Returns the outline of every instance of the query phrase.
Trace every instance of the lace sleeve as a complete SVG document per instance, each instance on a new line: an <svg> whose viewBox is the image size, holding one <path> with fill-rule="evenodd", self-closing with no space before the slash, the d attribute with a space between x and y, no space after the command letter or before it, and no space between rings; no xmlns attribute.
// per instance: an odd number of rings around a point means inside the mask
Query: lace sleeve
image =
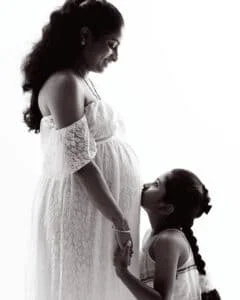
<svg viewBox="0 0 240 300"><path fill-rule="evenodd" d="M81 119L66 127L59 130L58 131L59 136L61 140L62 149L62 153L63 167L64 171L68 173L73 173L83 167L95 157L97 150L95 141L89 129L87 120L85 115Z"/></svg>

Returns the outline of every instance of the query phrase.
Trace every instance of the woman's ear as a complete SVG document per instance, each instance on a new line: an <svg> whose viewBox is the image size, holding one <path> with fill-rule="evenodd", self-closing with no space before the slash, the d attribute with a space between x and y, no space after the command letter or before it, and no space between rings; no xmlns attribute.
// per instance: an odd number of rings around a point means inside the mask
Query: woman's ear
<svg viewBox="0 0 240 300"><path fill-rule="evenodd" d="M169 215L173 213L174 211L174 206L171 204L167 204L167 208L166 209Z"/></svg>
<svg viewBox="0 0 240 300"><path fill-rule="evenodd" d="M81 43L83 45L87 44L92 39L92 35L91 31L88 27L84 26L85 27L82 27L80 31Z"/></svg>

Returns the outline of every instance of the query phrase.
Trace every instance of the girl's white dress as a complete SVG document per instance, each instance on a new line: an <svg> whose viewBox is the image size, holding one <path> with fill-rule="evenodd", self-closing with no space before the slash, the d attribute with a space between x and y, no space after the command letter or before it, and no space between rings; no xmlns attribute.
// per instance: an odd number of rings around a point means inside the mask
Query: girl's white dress
<svg viewBox="0 0 240 300"><path fill-rule="evenodd" d="M182 231L175 229L165 229L175 231L179 234L179 238L184 239L187 243L189 247L189 255L187 260L182 266L178 268L176 274L176 278L173 290L172 300L202 300L201 294L204 292L210 292L213 288L210 281L207 276L200 275L198 271L195 263L194 258L190 245ZM154 284L155 266L155 261L151 257L149 253L149 249L152 244L158 237L158 235L152 235L151 230L148 230L145 235L143 242L143 246L141 254L140 263L140 278L144 283L153 288Z"/></svg>
<svg viewBox="0 0 240 300"><path fill-rule="evenodd" d="M64 128L57 130L52 116L42 117L40 131L42 147L44 158L42 174L36 192L35 200L33 205L31 249L28 261L32 271L28 273L28 294L27 299L36 300L134 300L133 296L117 277L113 264L113 255L116 244L111 222L106 219L96 207L88 186L85 186L74 172L85 166L90 160L94 160L100 169L116 201L130 225L134 248L134 254L130 269L138 277L140 203L141 185L138 165L138 161L132 149L120 135L123 130L122 122L107 103L102 101L97 101L89 104L85 109L85 114L83 118Z"/></svg>

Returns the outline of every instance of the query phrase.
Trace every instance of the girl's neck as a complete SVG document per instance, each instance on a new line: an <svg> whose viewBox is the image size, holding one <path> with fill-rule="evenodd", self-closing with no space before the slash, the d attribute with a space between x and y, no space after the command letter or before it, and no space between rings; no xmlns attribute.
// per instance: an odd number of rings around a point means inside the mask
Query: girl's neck
<svg viewBox="0 0 240 300"><path fill-rule="evenodd" d="M159 227L162 226L164 226L166 222L166 217L163 217L150 212L148 214L150 223L151 225L152 231L153 233L157 232Z"/></svg>
<svg viewBox="0 0 240 300"><path fill-rule="evenodd" d="M154 235L165 229L174 228L182 230L181 229L181 225L180 225L176 222L175 222L168 217L160 217L154 214L149 214L149 219L152 229L152 231L153 235Z"/></svg>

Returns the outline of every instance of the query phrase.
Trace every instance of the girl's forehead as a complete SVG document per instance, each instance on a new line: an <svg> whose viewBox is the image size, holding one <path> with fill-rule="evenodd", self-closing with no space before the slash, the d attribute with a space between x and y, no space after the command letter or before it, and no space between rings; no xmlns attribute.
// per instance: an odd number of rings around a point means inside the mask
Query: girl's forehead
<svg viewBox="0 0 240 300"><path fill-rule="evenodd" d="M158 181L162 183L165 183L166 179L171 176L171 171L170 171L168 172L167 172L161 175L157 178L157 182Z"/></svg>

